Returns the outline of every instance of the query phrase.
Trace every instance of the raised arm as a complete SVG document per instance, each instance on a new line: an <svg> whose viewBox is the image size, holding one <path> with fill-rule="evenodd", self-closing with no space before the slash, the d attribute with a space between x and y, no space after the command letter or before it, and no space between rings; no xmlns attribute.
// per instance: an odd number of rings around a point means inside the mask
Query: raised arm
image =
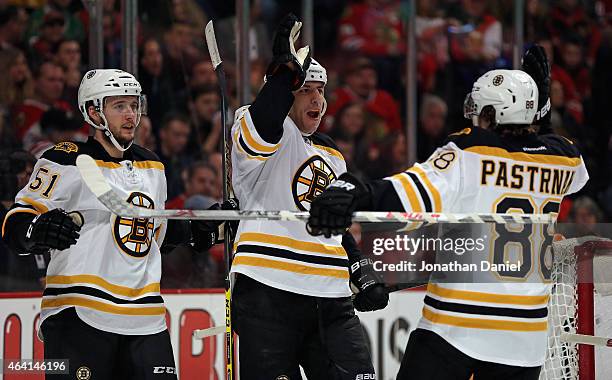
<svg viewBox="0 0 612 380"><path fill-rule="evenodd" d="M266 72L266 82L259 92L249 110L252 121L260 137L266 142L272 144L278 143L282 136L283 122L292 106L294 99L292 92L300 88L304 83L307 70L311 60L308 45L296 51L294 44L299 36L302 23L292 14L288 14L281 22L276 30L273 45L273 59Z"/></svg>

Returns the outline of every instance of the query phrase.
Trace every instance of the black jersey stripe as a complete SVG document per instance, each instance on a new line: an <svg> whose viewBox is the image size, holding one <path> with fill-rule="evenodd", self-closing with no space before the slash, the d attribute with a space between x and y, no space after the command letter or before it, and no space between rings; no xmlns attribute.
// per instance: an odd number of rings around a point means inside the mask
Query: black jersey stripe
<svg viewBox="0 0 612 380"><path fill-rule="evenodd" d="M464 304L447 302L438 300L426 295L424 302L427 305L438 310L461 313L509 317L522 318L544 318L548 316L548 311L547 307L534 309L519 309L503 307L496 307Z"/></svg>
<svg viewBox="0 0 612 380"><path fill-rule="evenodd" d="M237 248L236 253L248 253L281 258L293 260L305 263L334 266L337 267L348 267L348 259L344 258L337 258L316 256L303 254L292 251L282 249L263 246L248 244L240 244Z"/></svg>
<svg viewBox="0 0 612 380"><path fill-rule="evenodd" d="M115 297L101 290L85 286L71 286L69 287L47 287L43 293L43 297L48 296L59 296L69 294L79 294L86 295L106 300L116 304L136 304L140 305L153 304L162 304L163 300L161 296L147 296L131 300L128 300Z"/></svg>
<svg viewBox="0 0 612 380"><path fill-rule="evenodd" d="M253 156L258 156L266 158L271 156L275 153L268 153L270 154L255 152L251 149L249 147L243 139L241 133L238 138L239 143L242 148L248 155Z"/></svg>
<svg viewBox="0 0 612 380"><path fill-rule="evenodd" d="M416 174L409 171L404 172L410 177L415 184L420 194L422 200L425 207L425 212L433 212L431 199L425 188Z"/></svg>

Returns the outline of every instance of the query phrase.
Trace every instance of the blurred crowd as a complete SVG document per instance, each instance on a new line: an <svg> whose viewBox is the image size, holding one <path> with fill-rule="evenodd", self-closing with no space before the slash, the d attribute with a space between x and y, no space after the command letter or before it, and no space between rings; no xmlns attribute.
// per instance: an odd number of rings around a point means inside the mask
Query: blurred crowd
<svg viewBox="0 0 612 380"><path fill-rule="evenodd" d="M141 120L136 142L157 153L165 165L168 184L168 208L206 208L221 197L222 186L220 140L222 133L218 84L202 38L203 25L212 18L228 76L231 109L238 109L234 1L190 0L140 0L138 15L138 78L148 99L148 115ZM406 55L408 2L397 0L314 0L314 57L329 70L325 94L329 105L320 129L333 137L346 160L349 169L366 180L383 177L407 168L406 119ZM48 148L63 140L85 140L90 133L77 108L77 92L81 77L87 69L89 16L83 2L76 0L0 0L0 143L1 217L30 177L35 160ZM592 179L585 190L575 198L564 201L559 219L592 224L609 221L612 216L612 142L607 110L612 110L612 98L606 92L612 85L612 0L525 0L525 44L538 43L545 47L552 66L551 98L553 131L575 142L582 152ZM418 64L417 159L424 162L448 134L466 127L469 122L463 118L463 100L476 78L492 68L512 68L514 25L512 0L418 0L416 16L417 58ZM300 1L251 0L249 40L250 84L253 97L260 88L270 55L273 32L278 20L290 11L300 15ZM164 287L206 287L222 285L222 253L219 247L200 254L182 246L164 257ZM40 281L44 281L45 258L8 255L4 247L0 247L0 291L40 289ZM119 0L103 0L103 43L105 68L120 68L122 15Z"/></svg>

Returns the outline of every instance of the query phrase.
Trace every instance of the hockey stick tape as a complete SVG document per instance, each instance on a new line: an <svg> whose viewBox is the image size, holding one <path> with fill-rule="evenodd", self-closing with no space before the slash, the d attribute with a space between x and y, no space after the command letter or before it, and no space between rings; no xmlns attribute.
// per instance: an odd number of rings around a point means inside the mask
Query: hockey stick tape
<svg viewBox="0 0 612 380"><path fill-rule="evenodd" d="M80 212L76 211L73 211L68 213L68 216L70 216L74 223L80 227L84 224L84 218Z"/></svg>

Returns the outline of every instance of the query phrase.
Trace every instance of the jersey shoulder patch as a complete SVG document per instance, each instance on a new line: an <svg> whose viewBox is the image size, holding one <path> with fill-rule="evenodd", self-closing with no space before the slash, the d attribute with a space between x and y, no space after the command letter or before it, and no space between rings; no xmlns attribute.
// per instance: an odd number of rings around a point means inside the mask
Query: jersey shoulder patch
<svg viewBox="0 0 612 380"><path fill-rule="evenodd" d="M76 158L79 154L88 153L85 147L85 143L77 142L66 141L64 142L57 143L54 147L47 150L42 154L41 158L54 162L61 165L76 165Z"/></svg>

